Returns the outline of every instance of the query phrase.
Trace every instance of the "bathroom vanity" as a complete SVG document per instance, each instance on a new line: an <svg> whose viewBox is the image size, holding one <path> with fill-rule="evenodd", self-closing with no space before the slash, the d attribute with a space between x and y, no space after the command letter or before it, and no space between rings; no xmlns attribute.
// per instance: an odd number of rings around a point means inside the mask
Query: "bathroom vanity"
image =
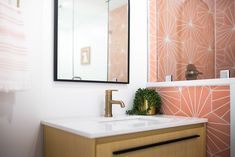
<svg viewBox="0 0 235 157"><path fill-rule="evenodd" d="M99 117L89 117L62 119L50 120L42 121L44 132L44 156L47 157L154 157L158 156L163 157L206 157L206 134L205 130L207 119L169 116L124 116L122 117L107 118Z"/></svg>

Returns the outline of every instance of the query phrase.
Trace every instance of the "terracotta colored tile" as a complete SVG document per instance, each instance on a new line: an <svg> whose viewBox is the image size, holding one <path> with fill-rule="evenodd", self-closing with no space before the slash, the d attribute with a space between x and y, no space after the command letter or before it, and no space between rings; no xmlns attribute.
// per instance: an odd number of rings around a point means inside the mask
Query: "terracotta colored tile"
<svg viewBox="0 0 235 157"><path fill-rule="evenodd" d="M210 122L212 122L221 124L228 123L225 121L221 118L215 114L213 113L212 113L207 116L207 117Z"/></svg>
<svg viewBox="0 0 235 157"><path fill-rule="evenodd" d="M192 111L190 109L190 104L189 106L187 101L186 103L184 99L182 99L181 102L181 108L182 112L187 113L187 115L190 115L188 116L193 117L194 116Z"/></svg>
<svg viewBox="0 0 235 157"><path fill-rule="evenodd" d="M211 102L211 95L208 95L206 100L205 98L205 101L201 101L203 102L197 105L200 106L200 107L197 113L198 117L207 117L208 114L212 111Z"/></svg>
<svg viewBox="0 0 235 157"><path fill-rule="evenodd" d="M179 109L180 103L176 101L171 101L166 99L162 99L163 103L163 104L167 104L167 107L169 107L171 111L171 113L175 114L178 110L179 112L180 107Z"/></svg>
<svg viewBox="0 0 235 157"><path fill-rule="evenodd" d="M223 138L223 136L222 136L216 132L211 132L211 130L209 130L207 131L207 135L211 140L212 138L212 140L216 146L218 150L217 151L213 151L214 154L215 152L215 154L221 151L222 150L227 149L229 147L229 143L228 139L230 138Z"/></svg>
<svg viewBox="0 0 235 157"><path fill-rule="evenodd" d="M194 102L194 95L193 90L196 88L192 87L184 87L182 88L181 101L181 110L184 112L189 114L190 112L190 115L194 117L196 116Z"/></svg>
<svg viewBox="0 0 235 157"><path fill-rule="evenodd" d="M216 0L216 5L217 3L216 8L217 9L222 11L226 10L227 6L228 8L229 6L230 5L232 0L225 0L227 1L223 0Z"/></svg>
<svg viewBox="0 0 235 157"><path fill-rule="evenodd" d="M225 99L216 100L218 101L213 101L212 108L213 108L213 112L217 115L221 117L230 110L230 99L228 98L223 98Z"/></svg>
<svg viewBox="0 0 235 157"><path fill-rule="evenodd" d="M219 152L220 151L219 148L212 138L211 136L207 136L207 141L206 139L207 143L207 151L211 153L213 157L214 154Z"/></svg>
<svg viewBox="0 0 235 157"><path fill-rule="evenodd" d="M163 97L165 97L169 99L178 100L180 99L180 94L177 92L167 92L169 93L163 92L159 92L159 94Z"/></svg>
<svg viewBox="0 0 235 157"><path fill-rule="evenodd" d="M213 110L214 110L220 107L225 105L226 104L230 105L230 92L224 92L223 95L219 94L218 95L220 96L215 96L213 92L212 96L213 108Z"/></svg>
<svg viewBox="0 0 235 157"><path fill-rule="evenodd" d="M211 101L210 88L208 87L197 87L195 88L195 92L194 96L192 95L194 97L195 101L196 109L196 113L201 114L201 111L202 113L204 109L205 111L205 106L208 106L207 111L208 113L208 109L210 112L210 102L211 104L210 99Z"/></svg>
<svg viewBox="0 0 235 157"><path fill-rule="evenodd" d="M191 116L190 113L186 113L180 110L181 111L179 111L174 115L178 116L182 116L189 117Z"/></svg>
<svg viewBox="0 0 235 157"><path fill-rule="evenodd" d="M175 87L166 87L162 88L157 88L156 90L160 92L165 92L169 93L172 92L179 93L179 88Z"/></svg>
<svg viewBox="0 0 235 157"><path fill-rule="evenodd" d="M220 124L218 124L209 122L208 125L208 129L212 130L214 130L212 129L217 130L218 133L221 132L226 135L225 139L226 137L230 137L230 124L224 124L226 123Z"/></svg>
<svg viewBox="0 0 235 157"><path fill-rule="evenodd" d="M221 118L226 121L226 122L230 124L231 123L230 116L231 118L230 114L230 111L228 112L222 117Z"/></svg>
<svg viewBox="0 0 235 157"><path fill-rule="evenodd" d="M224 98L229 97L230 97L230 91L215 91L213 92L212 93L212 101L213 101L226 97Z"/></svg>
<svg viewBox="0 0 235 157"><path fill-rule="evenodd" d="M218 91L219 89L219 91L223 90L228 91L230 90L230 86L211 86L212 91Z"/></svg>
<svg viewBox="0 0 235 157"><path fill-rule="evenodd" d="M162 105L162 112L167 115L175 115L173 111L172 113L172 109L171 111L170 106L166 105Z"/></svg>
<svg viewBox="0 0 235 157"><path fill-rule="evenodd" d="M216 156L220 157L229 157L230 155L230 149L225 149L227 150L223 150L223 151L218 153L213 156L218 157Z"/></svg>

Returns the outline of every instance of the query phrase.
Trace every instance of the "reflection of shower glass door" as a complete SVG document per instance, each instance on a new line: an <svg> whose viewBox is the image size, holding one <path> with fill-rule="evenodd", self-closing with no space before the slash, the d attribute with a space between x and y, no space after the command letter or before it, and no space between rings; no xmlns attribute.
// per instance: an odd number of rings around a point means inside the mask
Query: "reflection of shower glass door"
<svg viewBox="0 0 235 157"><path fill-rule="evenodd" d="M68 79L72 79L73 75L73 60L72 62L73 54L73 34L74 30L73 19L73 12L74 0L60 0L58 6L58 53L58 72L59 78Z"/></svg>

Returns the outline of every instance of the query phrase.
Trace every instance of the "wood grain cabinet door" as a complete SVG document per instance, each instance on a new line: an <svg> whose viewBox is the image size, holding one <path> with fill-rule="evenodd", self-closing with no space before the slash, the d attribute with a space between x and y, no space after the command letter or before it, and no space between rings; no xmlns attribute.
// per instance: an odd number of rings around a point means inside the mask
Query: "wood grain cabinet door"
<svg viewBox="0 0 235 157"><path fill-rule="evenodd" d="M99 144L96 147L96 157L205 157L205 132L203 128L196 128L192 129L181 131L167 133L138 138L138 137L131 139L126 140L107 143Z"/></svg>

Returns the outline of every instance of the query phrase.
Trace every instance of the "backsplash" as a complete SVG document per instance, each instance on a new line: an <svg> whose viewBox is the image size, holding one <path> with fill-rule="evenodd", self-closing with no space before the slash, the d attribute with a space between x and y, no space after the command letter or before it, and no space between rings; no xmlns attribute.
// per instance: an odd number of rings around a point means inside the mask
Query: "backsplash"
<svg viewBox="0 0 235 157"><path fill-rule="evenodd" d="M207 118L209 122L207 126L207 157L230 157L230 86L204 86L202 87L166 87L156 88L156 90L160 95L163 102L162 111L164 114L180 116L194 117Z"/></svg>
<svg viewBox="0 0 235 157"><path fill-rule="evenodd" d="M160 82L165 81L165 75L172 75L174 80L185 80L185 72L188 64L194 64L198 70L203 74L198 76L198 79L205 79L218 78L221 70L230 70L232 77L235 77L235 4L234 0L150 0L149 3L149 68L149 82Z"/></svg>

